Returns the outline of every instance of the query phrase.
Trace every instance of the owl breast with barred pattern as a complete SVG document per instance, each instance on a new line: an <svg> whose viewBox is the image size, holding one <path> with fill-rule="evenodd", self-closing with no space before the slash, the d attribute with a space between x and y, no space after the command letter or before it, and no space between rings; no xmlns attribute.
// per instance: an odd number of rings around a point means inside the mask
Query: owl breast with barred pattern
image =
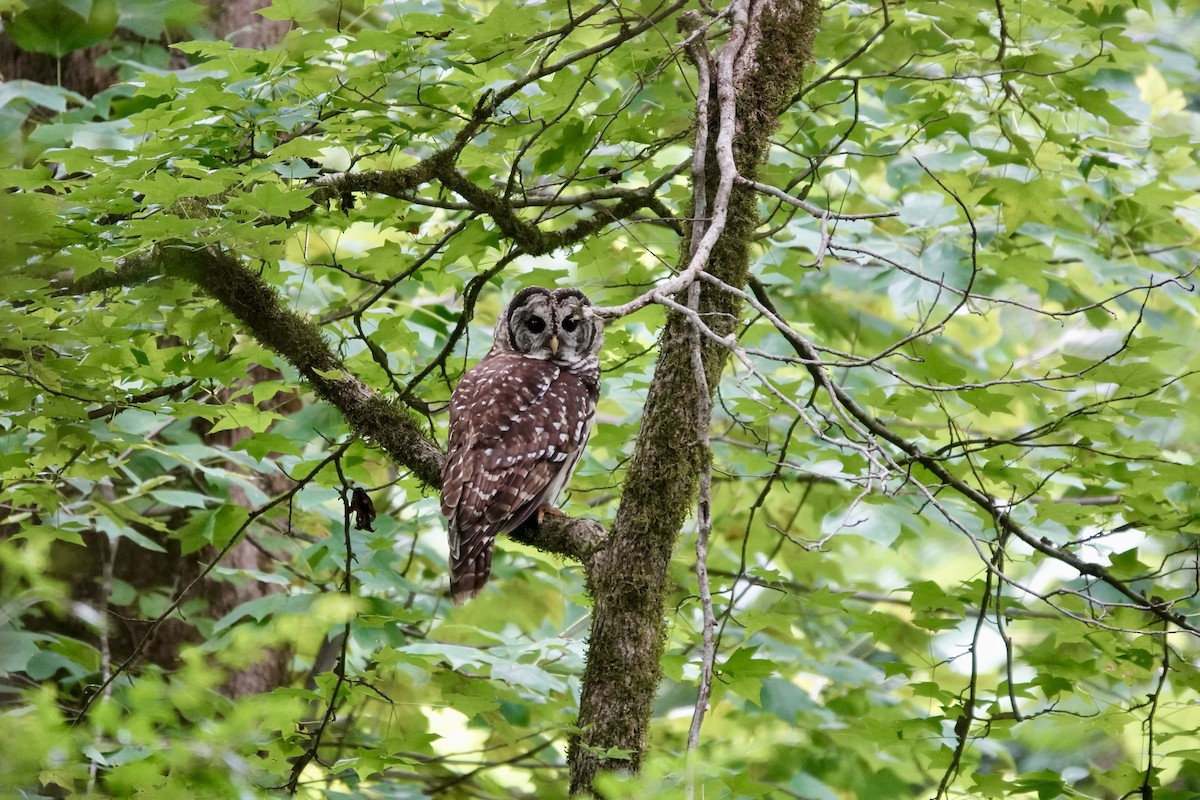
<svg viewBox="0 0 1200 800"><path fill-rule="evenodd" d="M457 605L479 594L490 575L495 536L515 530L545 506L553 506L579 461L592 427L599 390L599 352L603 339L603 326L585 295L577 290L529 287L516 294L500 316L490 352L464 375L451 397L448 450L443 472L442 511L448 520L451 597Z"/></svg>

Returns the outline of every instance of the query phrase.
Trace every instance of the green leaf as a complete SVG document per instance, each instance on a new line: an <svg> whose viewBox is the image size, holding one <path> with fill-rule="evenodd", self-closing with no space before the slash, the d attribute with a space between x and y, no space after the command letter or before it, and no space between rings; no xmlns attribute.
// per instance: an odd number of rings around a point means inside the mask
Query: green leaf
<svg viewBox="0 0 1200 800"><path fill-rule="evenodd" d="M25 9L13 17L4 28L17 46L24 50L48 54L60 59L76 50L84 49L107 39L115 29L119 18L116 0L27 0Z"/></svg>
<svg viewBox="0 0 1200 800"><path fill-rule="evenodd" d="M761 694L765 678L778 674L778 665L771 660L755 658L758 646L739 648L720 664L715 673L723 686L761 705Z"/></svg>
<svg viewBox="0 0 1200 800"><path fill-rule="evenodd" d="M16 672L25 671L31 660L35 658L40 651L39 644L50 641L50 637L33 633L11 630L0 630L0 672L6 676Z"/></svg>
<svg viewBox="0 0 1200 800"><path fill-rule="evenodd" d="M270 20L292 20L298 22L306 22L312 20L322 11L326 9L328 4L323 0L273 0L269 7L256 10L257 13Z"/></svg>
<svg viewBox="0 0 1200 800"><path fill-rule="evenodd" d="M229 199L228 205L230 209L247 211L253 213L260 213L267 216L287 217L292 213L311 207L310 190L288 190L274 183L263 183L258 185L250 192Z"/></svg>

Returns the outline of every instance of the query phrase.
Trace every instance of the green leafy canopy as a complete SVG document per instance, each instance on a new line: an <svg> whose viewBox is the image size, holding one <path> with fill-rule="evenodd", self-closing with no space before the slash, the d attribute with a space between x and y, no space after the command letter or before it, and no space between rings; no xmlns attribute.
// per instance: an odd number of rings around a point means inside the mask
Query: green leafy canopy
<svg viewBox="0 0 1200 800"><path fill-rule="evenodd" d="M433 453L362 435L403 413L417 441L445 442L445 405L460 374L486 352L499 309L523 285L579 286L600 307L626 304L676 275L689 223L698 75L677 20L694 11L712 49L727 41L730 21L692 3L274 1L255 24L285 23L274 46L248 50L206 33L194 4L153 0L0 3L11 46L60 59L103 42L119 53L120 82L95 97L17 79L0 88L0 595L0 796L564 797L593 611L579 563L502 538L486 595L458 609L447 602L445 525L428 478ZM1196 255L1200 233L1200 10L1194 2L828 3L803 87L784 110L759 173L758 220L735 220L751 243L750 283L712 413L712 529L706 556L715 621L714 688L696 753L686 743L702 667L705 622L690 519L671 560L665 649L646 753L595 747L592 756L641 767L600 777L601 797L1190 798L1200 794L1197 564L1200 526ZM598 424L563 505L567 513L613 523L668 313L655 303L607 324ZM355 528L347 507L351 487L366 489L378 513L371 528ZM170 42L176 55L131 55L130 36ZM769 113L742 96L739 114Z"/></svg>

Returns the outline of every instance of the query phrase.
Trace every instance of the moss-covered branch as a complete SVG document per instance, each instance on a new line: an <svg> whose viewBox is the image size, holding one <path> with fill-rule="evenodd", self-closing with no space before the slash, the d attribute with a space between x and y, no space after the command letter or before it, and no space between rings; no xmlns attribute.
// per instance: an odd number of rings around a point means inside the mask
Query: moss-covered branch
<svg viewBox="0 0 1200 800"><path fill-rule="evenodd" d="M440 490L443 453L423 432L414 418L396 401L383 398L346 369L312 321L286 307L274 288L230 253L211 247L199 248L178 244L160 246L147 254L124 259L114 272L96 272L69 286L69 291L79 293L139 284L159 276L189 281L228 311L259 343L288 360L320 398L338 408L355 434L383 449L398 466L409 470L427 486ZM513 537L526 544L588 564L605 543L604 528L592 520L548 517L540 528L524 530Z"/></svg>

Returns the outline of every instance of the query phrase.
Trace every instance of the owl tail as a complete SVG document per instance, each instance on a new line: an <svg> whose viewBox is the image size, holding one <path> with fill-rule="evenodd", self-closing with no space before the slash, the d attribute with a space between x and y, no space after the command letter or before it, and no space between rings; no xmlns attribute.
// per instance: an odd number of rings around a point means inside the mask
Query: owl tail
<svg viewBox="0 0 1200 800"><path fill-rule="evenodd" d="M490 539L481 547L469 552L463 552L460 557L450 556L450 574L451 596L455 606L460 605L477 596L486 584L490 575L493 554L494 540Z"/></svg>

